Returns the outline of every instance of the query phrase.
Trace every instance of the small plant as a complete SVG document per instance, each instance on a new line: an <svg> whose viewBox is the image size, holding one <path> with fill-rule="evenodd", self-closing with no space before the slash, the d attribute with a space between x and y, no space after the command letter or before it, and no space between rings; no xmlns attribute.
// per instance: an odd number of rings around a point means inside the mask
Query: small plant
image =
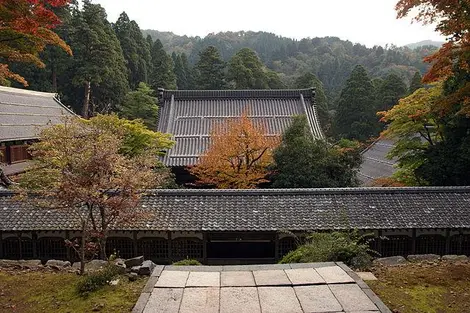
<svg viewBox="0 0 470 313"><path fill-rule="evenodd" d="M173 263L173 265L180 266L196 266L203 265L200 262L194 259L184 259Z"/></svg>
<svg viewBox="0 0 470 313"><path fill-rule="evenodd" d="M117 276L119 275L119 271L117 267L112 265L108 265L103 269L85 276L77 283L76 288L76 292L81 296L87 296L91 292L95 291L101 288L106 285Z"/></svg>
<svg viewBox="0 0 470 313"><path fill-rule="evenodd" d="M283 257L279 263L301 263L318 262L341 261L354 268L361 269L367 268L372 262L373 255L379 255L376 251L370 249L369 245L371 234L359 235L357 231L351 232L314 233L307 237L305 243L301 244L297 249L290 252Z"/></svg>

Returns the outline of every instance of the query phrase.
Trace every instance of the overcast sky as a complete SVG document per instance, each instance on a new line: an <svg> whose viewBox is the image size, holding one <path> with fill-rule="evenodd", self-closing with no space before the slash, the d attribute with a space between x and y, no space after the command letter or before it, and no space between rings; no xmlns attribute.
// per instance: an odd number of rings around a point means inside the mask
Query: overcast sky
<svg viewBox="0 0 470 313"><path fill-rule="evenodd" d="M393 43L399 46L427 39L436 40L443 40L434 30L433 26L423 26L417 23L411 24L411 18L397 20L394 5L399 0L292 0L286 1L270 0L235 0L231 1L211 0L175 0L171 1L151 0L93 0L104 6L108 14L109 21L115 22L122 11L126 11L130 18L136 20L142 29L154 29L160 31L170 31L180 35L199 36L203 37L211 32L248 30L259 31L266 31L287 37L296 38L334 36L371 46Z"/></svg>

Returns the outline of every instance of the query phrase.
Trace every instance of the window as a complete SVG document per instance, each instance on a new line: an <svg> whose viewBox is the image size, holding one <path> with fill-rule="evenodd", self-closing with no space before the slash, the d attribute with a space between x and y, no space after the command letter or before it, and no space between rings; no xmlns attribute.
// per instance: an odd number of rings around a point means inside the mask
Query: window
<svg viewBox="0 0 470 313"><path fill-rule="evenodd" d="M24 237L21 238L21 250L20 248L19 237L9 237L3 240L3 252L4 258L9 259L29 259L33 258L32 240L30 238Z"/></svg>
<svg viewBox="0 0 470 313"><path fill-rule="evenodd" d="M387 236L383 239L381 239L381 251L377 251L384 257L391 256L407 256L411 251L411 237L404 235L393 235L391 236Z"/></svg>
<svg viewBox="0 0 470 313"><path fill-rule="evenodd" d="M446 247L446 240L444 236L440 235L421 235L416 238L416 254L433 254L444 255Z"/></svg>
<svg viewBox="0 0 470 313"><path fill-rule="evenodd" d="M52 259L67 260L67 250L64 238L56 237L43 237L38 239L37 248L38 246L38 257L41 259Z"/></svg>
<svg viewBox="0 0 470 313"><path fill-rule="evenodd" d="M172 241L172 257L174 260L191 259L202 259L203 255L203 245L201 240L197 238L179 238Z"/></svg>
<svg viewBox="0 0 470 313"><path fill-rule="evenodd" d="M168 258L168 241L163 238L155 238L150 237L144 238L139 239L138 244L138 255L144 255L145 259L164 259Z"/></svg>
<svg viewBox="0 0 470 313"><path fill-rule="evenodd" d="M130 258L134 257L134 253L133 240L127 237L111 237L107 239L106 246L106 253L108 257L115 252L117 253L118 257L123 258Z"/></svg>
<svg viewBox="0 0 470 313"><path fill-rule="evenodd" d="M279 240L279 252L278 258L281 258L291 251L295 250L296 249L296 245L295 238L291 237L286 237Z"/></svg>

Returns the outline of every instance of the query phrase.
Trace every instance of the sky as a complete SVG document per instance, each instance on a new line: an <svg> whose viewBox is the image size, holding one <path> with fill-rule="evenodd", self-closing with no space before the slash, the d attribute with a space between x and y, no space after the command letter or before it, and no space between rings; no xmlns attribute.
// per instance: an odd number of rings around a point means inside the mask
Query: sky
<svg viewBox="0 0 470 313"><path fill-rule="evenodd" d="M309 37L316 37L333 36L371 47L375 45L395 44L399 46L424 40L431 40L444 41L443 37L436 33L433 26L424 26L418 23L411 23L411 17L397 20L394 6L398 0L291 0L285 1L269 0L175 0L171 1L151 0L93 0L106 8L109 22L115 22L122 11L126 12L130 18L136 21L142 29L154 29L160 31L170 31L179 35L198 36L203 37L210 33L215 33L223 31L267 31L286 37L298 39Z"/></svg>

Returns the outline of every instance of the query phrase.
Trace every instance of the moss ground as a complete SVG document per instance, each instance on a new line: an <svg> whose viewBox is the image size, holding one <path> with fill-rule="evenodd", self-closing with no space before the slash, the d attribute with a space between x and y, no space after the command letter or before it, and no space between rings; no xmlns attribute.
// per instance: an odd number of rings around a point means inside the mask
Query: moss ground
<svg viewBox="0 0 470 313"><path fill-rule="evenodd" d="M375 281L367 282L373 290L394 313L470 313L470 264L456 264L442 262L440 263L430 263L412 264L396 267L385 267L375 268L373 271L379 280Z"/></svg>
<svg viewBox="0 0 470 313"><path fill-rule="evenodd" d="M30 313L43 312L51 313L52 312L63 313L106 312L130 312L133 306L137 300L147 279L141 278L134 282L129 282L127 278L121 277L117 286L106 286L102 289L92 293L85 298L78 296L75 291L74 286L81 277L73 273L56 272L46 271L17 271L0 269L0 312Z"/></svg>

